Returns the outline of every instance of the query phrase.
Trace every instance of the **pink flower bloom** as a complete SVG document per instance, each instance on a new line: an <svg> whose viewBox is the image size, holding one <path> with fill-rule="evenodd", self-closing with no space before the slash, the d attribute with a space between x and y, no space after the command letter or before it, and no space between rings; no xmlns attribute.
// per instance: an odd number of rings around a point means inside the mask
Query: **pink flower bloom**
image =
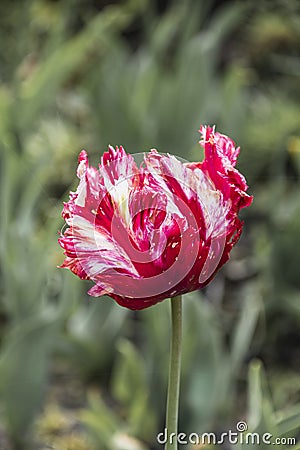
<svg viewBox="0 0 300 450"><path fill-rule="evenodd" d="M174 156L161 154L152 149L138 166L132 155L126 153L122 147L111 148L103 155L99 169L89 166L86 151L80 153L77 174L80 180L77 190L64 205L62 215L68 226L59 241L66 257L61 267L68 268L82 279L91 279L95 283L88 293L93 296L109 295L121 305L131 309L142 309L168 298L204 287L213 277L219 268L228 260L231 249L240 237L243 225L238 216L239 209L251 205L252 197L246 194L247 186L245 179L235 168L239 150L231 139L224 135L215 132L214 128L201 126L200 130L202 137L201 144L206 152L202 163L190 163L182 162Z"/></svg>

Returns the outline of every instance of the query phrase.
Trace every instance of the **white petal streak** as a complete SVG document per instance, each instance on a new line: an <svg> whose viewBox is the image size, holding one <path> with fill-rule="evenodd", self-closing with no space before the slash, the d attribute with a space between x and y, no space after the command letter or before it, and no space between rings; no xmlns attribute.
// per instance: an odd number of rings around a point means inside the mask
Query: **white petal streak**
<svg viewBox="0 0 300 450"><path fill-rule="evenodd" d="M225 202L221 191L217 190L216 189L211 181L199 168L194 168L194 189L196 190L198 199L201 205L206 227L206 238L218 236L226 231L226 220L224 220L230 209L230 201Z"/></svg>
<svg viewBox="0 0 300 450"><path fill-rule="evenodd" d="M128 206L128 202L129 194L134 182L136 174L138 173L138 169L132 155L121 154L121 157L108 162L108 163L100 168L101 173L105 187L111 196L117 210L118 210L126 225L129 226L130 222L130 216ZM114 150L111 146L110 148L110 153Z"/></svg>
<svg viewBox="0 0 300 450"><path fill-rule="evenodd" d="M76 199L75 200L75 205L77 205L83 207L85 206L86 193L86 191L87 193L86 182L83 176L81 179L76 192L78 194Z"/></svg>
<svg viewBox="0 0 300 450"><path fill-rule="evenodd" d="M77 256L86 272L92 277L94 277L107 270L118 269L124 269L132 275L138 277L138 273L127 255L124 251L108 234L105 230L97 227L91 222L80 216L75 216L73 223L73 240Z"/></svg>
<svg viewBox="0 0 300 450"><path fill-rule="evenodd" d="M155 181L157 186L165 195L167 199L167 203L166 212L169 214L175 214L182 218L186 218L185 217L180 210L177 205L174 196L169 187L167 182L164 178L162 159L164 158L167 159L166 163L167 165L170 157L165 157L160 154L155 150L151 150L149 154L145 159L146 166L149 172L152 176ZM177 179L173 173L170 175Z"/></svg>
<svg viewBox="0 0 300 450"><path fill-rule="evenodd" d="M178 214L179 216L183 216L175 204L174 196L171 191L167 181L163 180L165 176L171 177L179 183L187 201L196 196L198 202L201 208L205 222L206 238L215 237L225 232L226 222L224 219L230 209L230 202L224 202L223 196L221 191L217 190L212 181L201 169L192 164L183 163L172 155L165 156L154 152L150 153L146 161L147 167L160 187L165 191L168 197L168 208L169 212Z"/></svg>
<svg viewBox="0 0 300 450"><path fill-rule="evenodd" d="M206 227L206 238L213 237L213 238L225 232L226 224L225 218L230 208L229 202L224 203L222 192L216 189L213 183L208 176L205 175L202 170L196 167L192 168L178 160L175 156L171 155L167 157L162 157L162 164L164 172L178 181L185 195L188 200L196 195L202 211Z"/></svg>

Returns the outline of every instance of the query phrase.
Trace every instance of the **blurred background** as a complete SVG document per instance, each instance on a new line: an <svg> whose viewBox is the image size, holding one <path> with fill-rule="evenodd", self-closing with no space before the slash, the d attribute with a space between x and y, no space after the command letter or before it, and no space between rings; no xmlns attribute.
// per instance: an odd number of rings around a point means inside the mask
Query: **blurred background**
<svg viewBox="0 0 300 450"><path fill-rule="evenodd" d="M163 431L169 349L169 302L136 313L123 309L108 298L95 299L87 296L89 284L56 267L64 261L62 251L56 242L62 225L61 210L70 189L76 189L77 156L82 148L87 149L95 165L108 144L123 145L132 154L154 148L196 161L203 159L197 133L200 123L216 124L218 130L231 136L242 148L237 168L245 175L255 200L251 208L242 214L245 224L243 235L230 260L206 290L187 295L184 300L184 339L180 413L180 430L187 433L234 430L238 420L247 420L249 430L269 433L286 438L299 436L300 422L300 184L300 3L296 0L227 1L207 0L115 0L27 0L12 2L2 0L0 20L0 327L0 450L155 450L161 448L156 441L156 434ZM243 445L224 445L223 449L244 449ZM285 443L278 449L299 448ZM253 449L270 448L261 443ZM186 448L215 448L210 445Z"/></svg>

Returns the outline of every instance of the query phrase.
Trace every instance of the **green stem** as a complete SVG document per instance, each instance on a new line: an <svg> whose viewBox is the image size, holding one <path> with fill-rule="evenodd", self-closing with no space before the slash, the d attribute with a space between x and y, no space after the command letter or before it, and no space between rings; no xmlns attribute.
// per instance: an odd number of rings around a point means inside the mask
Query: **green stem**
<svg viewBox="0 0 300 450"><path fill-rule="evenodd" d="M181 357L182 335L182 300L181 296L178 296L171 299L172 323L171 351L169 369L169 371L167 401L166 422L167 434L168 438L165 446L165 450L177 450L178 416L179 395L180 377Z"/></svg>

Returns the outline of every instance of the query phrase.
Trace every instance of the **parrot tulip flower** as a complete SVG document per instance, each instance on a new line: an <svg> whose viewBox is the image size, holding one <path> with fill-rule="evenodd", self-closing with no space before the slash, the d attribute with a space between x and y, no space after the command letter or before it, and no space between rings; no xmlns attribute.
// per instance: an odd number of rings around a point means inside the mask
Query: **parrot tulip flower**
<svg viewBox="0 0 300 450"><path fill-rule="evenodd" d="M103 155L98 169L89 165L87 152L80 152L77 174L80 180L76 192L71 192L69 201L65 203L62 215L68 227L60 237L59 241L66 257L61 267L67 268L82 279L92 280L95 284L88 293L96 297L108 294L121 305L134 310L144 309L169 297L173 297L202 288L209 282L228 259L232 248L241 236L243 224L238 217L239 210L250 205L253 198L246 193L247 185L244 178L235 167L239 150L231 139L210 127L200 126L201 139L200 143L204 148L204 161L194 163L185 162L172 155L160 154L155 149L144 155L141 161L137 162L135 155L127 154L122 147L110 147Z"/></svg>

